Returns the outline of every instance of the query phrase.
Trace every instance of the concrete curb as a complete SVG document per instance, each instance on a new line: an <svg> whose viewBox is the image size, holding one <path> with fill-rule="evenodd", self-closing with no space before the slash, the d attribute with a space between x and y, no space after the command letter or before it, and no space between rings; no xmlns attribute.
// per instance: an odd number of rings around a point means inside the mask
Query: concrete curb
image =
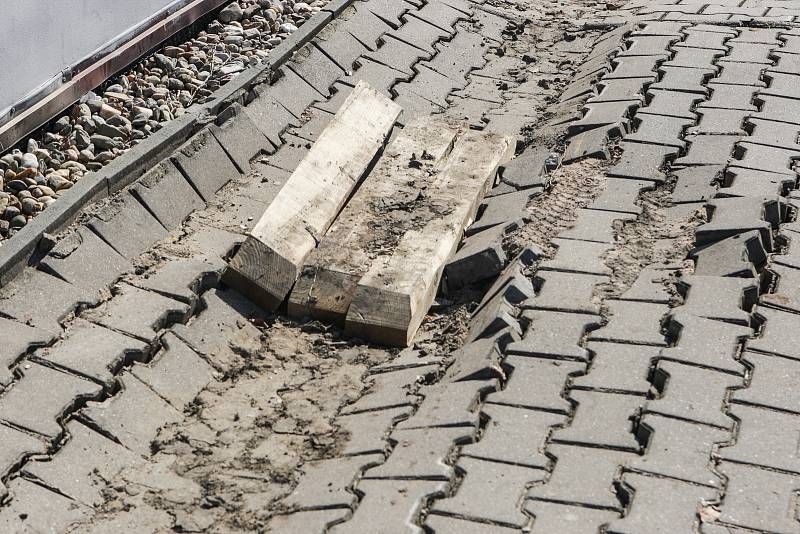
<svg viewBox="0 0 800 534"><path fill-rule="evenodd" d="M6 286L29 263L43 235L60 232L72 223L87 205L110 195L137 181L147 170L168 156L205 126L214 121L220 112L235 102L245 105L251 88L264 83L271 83L277 70L293 57L295 52L310 41L329 23L357 0L332 0L330 4L307 20L300 28L271 51L269 62L251 67L216 91L213 100L189 109L184 114L165 124L163 128L143 141L99 171L88 174L63 195L58 201L0 246L0 287Z"/></svg>

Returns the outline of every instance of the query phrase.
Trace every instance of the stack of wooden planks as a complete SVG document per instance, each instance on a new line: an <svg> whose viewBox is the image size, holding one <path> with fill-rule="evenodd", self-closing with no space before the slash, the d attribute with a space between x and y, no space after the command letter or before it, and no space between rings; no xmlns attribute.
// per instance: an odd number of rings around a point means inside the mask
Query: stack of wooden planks
<svg viewBox="0 0 800 534"><path fill-rule="evenodd" d="M389 132L383 127L397 118L396 109L389 99L383 101L360 83L361 95L354 92L289 180L231 263L226 279L267 307L275 310L289 294L287 309L290 317L311 317L340 324L348 335L383 344L408 346L434 300L445 263L457 249L465 228L470 224L483 197L494 182L497 167L512 157L516 141L511 137L479 132L429 117L412 120L395 137L349 201L344 186L331 187L330 180L309 180L304 174L320 167L319 160L327 154L341 154L340 144L347 145L350 155L358 154L358 162L347 171L348 181L359 169L363 173L381 145L374 141ZM327 130L345 124L345 118L361 120L361 114L348 113L347 107L358 106L361 99L366 99L371 110L365 113L368 123L359 126L370 133L361 139L342 139L342 133ZM281 196L294 204L276 206ZM348 132L358 129L356 124L347 125ZM305 221L313 221L313 235ZM304 222L297 221L300 212Z"/></svg>

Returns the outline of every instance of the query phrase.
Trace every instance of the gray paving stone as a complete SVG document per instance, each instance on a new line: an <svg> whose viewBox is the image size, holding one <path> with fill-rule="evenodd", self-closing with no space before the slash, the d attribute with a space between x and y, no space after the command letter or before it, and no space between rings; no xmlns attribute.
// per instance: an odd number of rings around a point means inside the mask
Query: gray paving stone
<svg viewBox="0 0 800 534"><path fill-rule="evenodd" d="M593 293L596 286L609 281L609 277L586 274L568 273L553 271L540 271L534 280L538 289L536 297L523 303L523 308L569 312L596 314L600 314L600 303L593 298Z"/></svg>
<svg viewBox="0 0 800 534"><path fill-rule="evenodd" d="M456 83L451 79L431 69L425 62L416 64L417 75L409 82L402 82L396 85L392 90L398 95L398 99L405 97L411 97L422 98L441 110L446 109L449 105L447 99L450 93L457 88L461 87L461 83Z"/></svg>
<svg viewBox="0 0 800 534"><path fill-rule="evenodd" d="M374 374L369 376L370 390L355 402L342 408L340 414L347 414L412 405L417 398L413 393L418 386L421 379L427 374L436 373L437 367L432 365L428 367L417 367Z"/></svg>
<svg viewBox="0 0 800 534"><path fill-rule="evenodd" d="M435 47L439 52L425 64L437 72L449 78L457 88L464 88L468 85L467 76L474 69L483 69L490 67L484 57L486 55L485 40L478 32L458 31L451 40L439 43ZM488 74L487 70L483 70L482 74Z"/></svg>
<svg viewBox="0 0 800 534"><path fill-rule="evenodd" d="M789 534L797 531L798 525L793 504L793 496L800 487L796 475L782 474L749 466L723 462L720 466L721 472L728 477L728 486L721 507L721 514L718 521L726 524L779 534Z"/></svg>
<svg viewBox="0 0 800 534"><path fill-rule="evenodd" d="M685 138L690 144L688 151L686 155L675 160L673 164L686 166L699 165L726 165L733 159L733 151L741 136L731 135L692 135Z"/></svg>
<svg viewBox="0 0 800 534"><path fill-rule="evenodd" d="M466 473L455 495L432 503L432 509L438 513L485 520L507 526L523 527L529 520L519 507L527 484L544 479L547 471L519 466L485 461L472 458L461 457L457 463L458 469Z"/></svg>
<svg viewBox="0 0 800 534"><path fill-rule="evenodd" d="M368 48L372 50L377 49L377 41L383 34L393 29L388 23L381 19L365 6L358 4L354 4L355 13L350 15L341 24L342 29L350 33Z"/></svg>
<svg viewBox="0 0 800 534"><path fill-rule="evenodd" d="M767 320L761 328L760 335L756 338L748 341L747 349L793 358L800 359L800 353L795 336L797 315L792 313L766 307L759 307L758 314Z"/></svg>
<svg viewBox="0 0 800 534"><path fill-rule="evenodd" d="M486 400L487 404L494 404L532 409L537 409L566 414L570 412L572 405L564 398L563 394L568 378L572 375L585 370L586 366L582 363L563 360L532 358L512 354L506 357L504 364L510 369L510 375L505 388L488 396Z"/></svg>
<svg viewBox="0 0 800 534"><path fill-rule="evenodd" d="M495 226L516 221L527 217L527 206L531 199L541 193L539 189L528 189L520 191L486 199L481 205L481 209L480 214L476 222L465 230L465 235L469 237L474 234L484 231Z"/></svg>
<svg viewBox="0 0 800 534"><path fill-rule="evenodd" d="M752 101L757 88L739 85L716 84L712 82L707 85L713 91L709 99L700 104L699 109L735 109L748 112L755 112L759 110Z"/></svg>
<svg viewBox="0 0 800 534"><path fill-rule="evenodd" d="M627 101L596 103L587 104L585 114L580 120L570 123L567 129L568 135L574 135L585 131L602 127L606 128L610 137L620 137L629 131L630 119L641 102L633 100Z"/></svg>
<svg viewBox="0 0 800 534"><path fill-rule="evenodd" d="M577 217L572 227L559 233L560 238L611 244L615 243L615 231L620 228L627 221L635 219L634 215L626 213L580 208L575 211Z"/></svg>
<svg viewBox="0 0 800 534"><path fill-rule="evenodd" d="M485 381L474 381L442 383L424 387L419 391L424 399L413 416L397 424L398 429L430 428L459 426L464 427L477 426L479 417L475 407L480 397L497 389L497 383L494 379Z"/></svg>
<svg viewBox="0 0 800 534"><path fill-rule="evenodd" d="M794 385L800 363L796 360L768 354L745 351L743 358L755 366L749 387L735 392L732 397L732 402L800 414L798 400L799 395Z"/></svg>
<svg viewBox="0 0 800 534"><path fill-rule="evenodd" d="M756 277L759 271L765 264L767 260L767 255L761 240L759 231L754 230L735 235L702 248L696 249L690 253L690 258L695 261L695 273L699 275Z"/></svg>
<svg viewBox="0 0 800 534"><path fill-rule="evenodd" d="M499 333L507 329L511 331L513 338L518 339L522 334L522 329L516 316L517 314L515 308L501 297L497 297L471 315L469 332L466 339L471 342L483 338L494 337Z"/></svg>
<svg viewBox="0 0 800 534"><path fill-rule="evenodd" d="M733 34L705 31L696 31L690 28L685 31L686 38L680 44L685 47L712 49L727 52L728 48L724 43Z"/></svg>
<svg viewBox="0 0 800 534"><path fill-rule="evenodd" d="M79 419L87 422L91 427L99 430L133 452L146 457L151 453L150 443L156 436L160 428L171 423L176 423L182 421L182 415L147 386L131 374L125 373L119 378L122 388L118 393L104 402L88 402L86 407L79 412Z"/></svg>
<svg viewBox="0 0 800 534"><path fill-rule="evenodd" d="M209 130L204 130L197 134L180 148L172 160L185 176L203 200L210 201L218 190L227 183L242 176L239 171Z"/></svg>
<svg viewBox="0 0 800 534"><path fill-rule="evenodd" d="M682 140L684 129L694 123L694 119L690 119L657 115L637 114L635 121L635 132L625 136L626 142L638 142L675 147L681 149L685 147L686 143Z"/></svg>
<svg viewBox="0 0 800 534"><path fill-rule="evenodd" d="M287 67L280 70L281 76L269 86L265 85L257 87L256 90L267 94L284 107L295 117L300 119L304 111L315 102L323 100L329 96L328 92L323 94L316 89L293 70ZM273 143L277 147L279 143ZM267 136L272 140L268 134Z"/></svg>
<svg viewBox="0 0 800 534"><path fill-rule="evenodd" d="M234 103L221 113L217 120L218 124L214 124L209 128L212 134L242 174L247 174L250 170L250 161L261 152L270 153L274 151L274 146L252 121L250 117L238 103Z"/></svg>
<svg viewBox="0 0 800 534"><path fill-rule="evenodd" d="M611 158L608 148L609 142L609 130L603 126L579 133L571 137L562 157L562 164L568 164L586 158L592 158L606 160Z"/></svg>
<svg viewBox="0 0 800 534"><path fill-rule="evenodd" d="M456 446L471 441L477 430L470 427L442 427L434 430L426 429L396 430L390 434L389 439L394 445L391 453L384 463L368 469L363 475L362 479L404 479L449 480L453 477L453 469L447 460Z"/></svg>
<svg viewBox="0 0 800 534"><path fill-rule="evenodd" d="M723 412L726 389L743 385L743 378L737 376L670 361L663 361L658 364L655 380L665 384L661 397L648 402L645 409L646 413L653 413L708 425L729 430L733 428L733 420Z"/></svg>
<svg viewBox="0 0 800 534"><path fill-rule="evenodd" d="M710 319L714 319L746 326L750 325L750 312L758 299L759 286L755 281L741 278L720 277L696 275L690 275L682 278L679 282L679 290L684 296L684 303L680 308L682 312Z"/></svg>
<svg viewBox="0 0 800 534"><path fill-rule="evenodd" d="M353 64L357 58L367 51L367 47L363 44L346 29L347 21L340 19L334 19L320 31L313 42L314 45L319 48L338 65L344 70L349 72L353 70Z"/></svg>
<svg viewBox="0 0 800 534"><path fill-rule="evenodd" d="M706 502L714 499L718 493L713 489L700 487L672 480L645 476L633 473L626 473L622 481L635 492L629 512L624 518L611 522L607 529L608 534L631 534L637 532L646 532L656 534L665 534L678 531L689 532L693 530L697 522L698 509ZM669 499L664 498L669 495Z"/></svg>
<svg viewBox="0 0 800 534"><path fill-rule="evenodd" d="M618 517L619 513L614 511L590 508L584 506L540 501L526 501L526 511L535 516L531 534L549 534L555 532L563 534L596 534L601 526Z"/></svg>
<svg viewBox="0 0 800 534"><path fill-rule="evenodd" d="M640 422L648 444L645 454L629 460L627 467L634 470L684 481L700 485L721 489L723 481L712 472L710 459L716 444L728 441L731 435L728 431L686 421L650 414L646 414Z"/></svg>
<svg viewBox="0 0 800 534"><path fill-rule="evenodd" d="M96 290L104 289L113 282L124 272L132 269L132 264L124 257L119 254L96 234L84 226L79 226L72 232L65 235L39 264L39 268L49 273L59 277L73 285L77 285Z"/></svg>
<svg viewBox="0 0 800 534"><path fill-rule="evenodd" d="M758 98L760 106L760 111L752 116L762 119L795 124L799 124L800 120L796 112L800 109L800 100L789 98L783 98L766 94L761 94Z"/></svg>
<svg viewBox="0 0 800 534"><path fill-rule="evenodd" d="M666 180L666 176L662 169L667 159L678 155L678 149L674 147L637 143L629 143L624 141L619 144L623 151L620 161L612 167L607 174L611 177L626 178L638 180L647 180L661 183Z"/></svg>
<svg viewBox="0 0 800 534"><path fill-rule="evenodd" d="M449 37L453 31L447 31L415 16L413 11L405 17L405 23L396 30L391 31L389 34L428 53L433 54L437 52L433 45L438 42Z"/></svg>
<svg viewBox="0 0 800 534"><path fill-rule="evenodd" d="M727 41L730 50L725 59L730 62L753 63L768 65L772 64L770 57L773 53L774 45L770 44L756 43L741 41L738 37Z"/></svg>
<svg viewBox="0 0 800 534"><path fill-rule="evenodd" d="M113 199L111 203L103 208L86 225L124 257L130 259L137 257L148 249L156 242L167 236L167 230L127 190Z"/></svg>
<svg viewBox="0 0 800 534"><path fill-rule="evenodd" d="M606 186L602 193L589 205L590 209L616 212L637 215L642 212L642 207L636 203L639 197L642 192L654 189L654 182L620 178L606 178Z"/></svg>
<svg viewBox="0 0 800 534"><path fill-rule="evenodd" d="M660 56L645 56L621 57L613 59L614 68L612 72L604 76L604 80L631 78L649 78L654 81L657 75L655 70L658 61L668 58L666 54Z"/></svg>
<svg viewBox="0 0 800 534"><path fill-rule="evenodd" d="M168 230L173 230L181 225L184 219L194 210L204 208L206 204L171 161L164 161L151 169L131 188L131 192L157 220L163 226Z"/></svg>
<svg viewBox="0 0 800 534"><path fill-rule="evenodd" d="M670 276L678 269L668 265L662 266L655 264L644 268L634 282L621 296L619 300L649 302L654 303L669 304L671 300L671 295L665 284L669 282Z"/></svg>
<svg viewBox="0 0 800 534"><path fill-rule="evenodd" d="M142 290L127 284L119 284L119 293L110 300L98 307L87 311L82 314L83 318L105 327L136 337L146 342L151 342L160 330L174 322L180 322L188 318L190 307L184 303L168 298L153 292Z"/></svg>
<svg viewBox="0 0 800 534"><path fill-rule="evenodd" d="M502 246L504 236L520 227L519 223L513 222L506 225L499 225L475 234L467 238L461 247L445 266L444 272L445 284L448 292L497 276L505 267L509 260Z"/></svg>
<svg viewBox="0 0 800 534"><path fill-rule="evenodd" d="M743 375L744 371L743 365L737 360L740 345L742 341L753 334L753 329L748 327L699 317L693 314L683 311L683 307L678 307L670 317L669 329L678 341L672 346L662 350L662 357L668 359L717 370Z"/></svg>
<svg viewBox="0 0 800 534"><path fill-rule="evenodd" d="M604 258L606 253L613 247L606 243L599 243L556 238L551 242L559 248L555 257L541 263L540 270L548 270L603 275L611 275L610 269L605 265Z"/></svg>
<svg viewBox="0 0 800 534"><path fill-rule="evenodd" d="M598 342L589 342L587 347L594 355L588 374L575 377L572 381L572 389L595 390L645 396L649 392L652 386L648 380L650 369L652 362L659 354L659 347L638 346L618 343Z"/></svg>
<svg viewBox="0 0 800 534"><path fill-rule="evenodd" d="M741 142L737 147L737 159L731 162L735 167L787 174L793 163L796 159L800 159L800 151L789 149L778 148L747 142Z"/></svg>
<svg viewBox="0 0 800 534"><path fill-rule="evenodd" d="M653 89L651 85L647 92L648 101L646 106L641 108L637 111L637 115L657 115L683 118L696 121L697 115L693 110L695 104L704 100L703 94L686 93L668 90L661 90Z"/></svg>
<svg viewBox="0 0 800 534"><path fill-rule="evenodd" d="M619 79L601 80L599 93L588 100L589 103L613 102L638 100L644 102L644 86L652 81L651 77L644 78L629 78Z"/></svg>
<svg viewBox="0 0 800 534"><path fill-rule="evenodd" d="M245 112L258 129L268 140L275 147L279 147L282 143L281 137L282 132L290 126L300 126L301 122L287 109L271 95L267 92L268 88L262 88L256 87L253 91L257 96L248 106L244 108Z"/></svg>
<svg viewBox="0 0 800 534"><path fill-rule="evenodd" d="M495 338L488 338L468 343L452 353L453 361L443 376L444 381L455 382L470 380L485 380L495 378L504 378L504 373L501 367L502 358Z"/></svg>
<svg viewBox="0 0 800 534"><path fill-rule="evenodd" d="M770 264L770 270L777 275L776 287L774 288L774 292L762 295L762 304L788 311L800 313L800 270L776 263Z"/></svg>
<svg viewBox="0 0 800 534"><path fill-rule="evenodd" d="M650 89L657 89L700 94L705 96L708 92L706 82L715 75L716 71L712 68L704 69L681 67L673 67L663 66L658 68L662 74L661 79L650 86Z"/></svg>
<svg viewBox="0 0 800 534"><path fill-rule="evenodd" d="M52 364L110 387L116 375L123 366L136 359L143 358L149 349L147 343L92 323L77 317L70 325L67 335L52 347L43 348L36 351L35 358Z"/></svg>
<svg viewBox="0 0 800 534"><path fill-rule="evenodd" d="M588 339L594 341L609 341L658 346L666 345L664 336L661 332L661 324L665 315L669 310L668 306L656 303L614 300L606 300L605 304L609 311L608 323L600 328L590 333Z"/></svg>
<svg viewBox="0 0 800 534"><path fill-rule="evenodd" d="M516 305L534 296L533 286L527 276L523 273L523 269L529 268L533 262L539 257L538 253L528 249L524 249L505 269L486 293L482 301L473 313L477 313L480 309L484 307L495 298L504 298L508 303Z"/></svg>
<svg viewBox="0 0 800 534"><path fill-rule="evenodd" d="M708 203L710 214L710 221L697 228L696 235L696 242L698 246L709 244L739 234L753 230L758 230L762 242L767 250L774 250L772 234L773 224L780 222L780 208L778 197L774 200L768 198L748 197L735 197L729 198L714 199Z"/></svg>
<svg viewBox="0 0 800 534"><path fill-rule="evenodd" d="M730 411L739 421L738 430L735 444L719 448L719 456L724 460L800 475L800 459L797 452L797 436L800 429L800 417L795 414L774 411L751 406L733 405Z"/></svg>
<svg viewBox="0 0 800 534"><path fill-rule="evenodd" d="M20 379L11 387L3 391L0 397L0 419L53 440L61 436L63 430L59 422L63 413L71 409L76 401L97 397L103 389L95 383L33 363L25 365Z"/></svg>
<svg viewBox="0 0 800 534"><path fill-rule="evenodd" d="M356 480L360 472L372 465L377 465L384 461L384 456L379 454L354 456L316 460L304 463L298 484L282 503L291 510L315 510L330 508L348 508L354 505L356 500L356 495L346 490Z"/></svg>
<svg viewBox="0 0 800 534"><path fill-rule="evenodd" d="M705 69L714 68L715 59L724 56L726 50L719 50L704 48L689 47L677 45L672 48L674 54L673 58L663 63L661 67L684 67L700 69Z"/></svg>
<svg viewBox="0 0 800 534"><path fill-rule="evenodd" d="M390 33L381 38L383 45L374 52L368 52L363 56L366 58L389 67L409 77L413 77L415 73L413 69L414 65L421 60L430 58L430 54L423 51L418 48L393 37Z"/></svg>
<svg viewBox="0 0 800 534"><path fill-rule="evenodd" d="M15 533L41 533L64 532L72 524L87 520L94 514L92 509L80 503L63 496L40 485L22 478L15 478L8 483L8 491L12 495L12 499L7 506L0 508L0 527L4 532Z"/></svg>
<svg viewBox="0 0 800 534"><path fill-rule="evenodd" d="M182 341L173 334L168 332L161 339L164 348L155 357L153 361L146 365L140 364L134 365L130 372L179 410L183 410L213 379L213 368Z"/></svg>
<svg viewBox="0 0 800 534"><path fill-rule="evenodd" d="M383 453L388 446L386 439L386 434L396 422L411 415L413 409L409 406L388 409L342 416L336 419L336 424L349 433L350 437L340 454L345 456Z"/></svg>
<svg viewBox="0 0 800 534"><path fill-rule="evenodd" d="M619 53L617 57L640 56L660 56L671 47L672 44L679 40L679 35L638 35L634 34L628 40L628 48Z"/></svg>
<svg viewBox="0 0 800 534"><path fill-rule="evenodd" d="M530 323L523 340L509 344L505 352L509 354L516 354L524 356L545 358L570 359L585 361L588 357L587 351L579 345L587 329L600 324L600 316L536 310L525 310L522 318Z"/></svg>
<svg viewBox="0 0 800 534"><path fill-rule="evenodd" d="M613 485L617 472L624 463L634 456L634 453L600 448L587 449L583 447L560 445L552 445L547 450L557 458L552 473L546 484L530 487L528 494L529 499L525 504L526 511L536 516L541 501L576 504L597 508L620 509L620 503L616 495Z"/></svg>
<svg viewBox="0 0 800 534"><path fill-rule="evenodd" d="M382 364L376 365L370 368L370 374L375 374L390 371L415 367L424 367L430 365L438 365L442 363L443 359L442 355L435 355L416 349L410 347L400 351L398 355L389 361Z"/></svg>
<svg viewBox="0 0 800 534"><path fill-rule="evenodd" d="M65 426L70 439L52 457L45 460L28 462L23 469L24 474L42 482L46 487L53 488L72 499L91 507L99 507L105 500L103 493L108 481L113 480L123 469L140 467L146 461L120 445L97 433L77 421L71 421Z"/></svg>
<svg viewBox="0 0 800 534"><path fill-rule="evenodd" d="M729 183L717 191L717 197L743 197L747 196L758 197L777 197L783 195L795 185L797 178L794 174L780 174L749 169L729 168Z"/></svg>
<svg viewBox="0 0 800 534"><path fill-rule="evenodd" d="M795 151L800 150L800 144L797 143L800 132L800 125L793 124L762 119L757 117L750 117L747 121L747 126L750 132L747 141L759 144L764 144L770 146L789 149Z"/></svg>
<svg viewBox="0 0 800 534"><path fill-rule="evenodd" d="M731 85L742 85L754 87L765 87L766 85L762 78L762 74L765 68L765 64L753 63L730 62L727 57L723 57L717 62L717 66L721 67L721 71L715 79L715 82Z"/></svg>
<svg viewBox="0 0 800 534"><path fill-rule="evenodd" d="M483 404L481 411L489 420L479 441L462 447L461 454L469 457L545 470L548 468L549 461L544 453L545 441L552 427L564 423L564 416L560 414L530 410L513 406L493 404Z"/></svg>
<svg viewBox="0 0 800 534"><path fill-rule="evenodd" d="M13 379L11 369L21 357L36 346L43 346L55 339L55 335L31 326L12 320L0 316L0 385L4 386L10 384Z"/></svg>
<svg viewBox="0 0 800 534"><path fill-rule="evenodd" d="M287 64L287 68L292 70L319 93L327 97L331 94L330 88L335 81L346 74L344 70L327 56L317 47L312 43L308 43L295 52L291 61Z"/></svg>
<svg viewBox="0 0 800 534"><path fill-rule="evenodd" d="M420 527L414 527L416 518L424 503L425 498L429 496L443 494L447 483L438 481L405 481L363 480L358 483L356 491L363 495L358 507L349 521L330 527L329 532L333 534L359 534L372 531L375 526L375 517L381 517L382 532L389 534L403 534Z"/></svg>
<svg viewBox="0 0 800 534"><path fill-rule="evenodd" d="M786 73L775 72L768 68L762 75L769 81L769 86L759 90L759 99L764 95L769 95L784 98L796 98L800 97L797 90L796 81L797 77L795 73L790 74Z"/></svg>
<svg viewBox="0 0 800 534"><path fill-rule="evenodd" d="M705 107L699 107L695 110L700 117L699 122L696 126L689 127L686 132L689 135L733 135L742 136L747 134L743 126L744 120L751 115L751 112L738 109L721 109Z"/></svg>
<svg viewBox="0 0 800 534"><path fill-rule="evenodd" d="M800 239L800 236L797 236L797 231L795 230L796 222L781 225L781 229L790 232L784 237L788 237L789 243L788 248L784 248L780 254L775 254L771 256L772 261L777 264L794 268L800 268L800 247L796 245Z"/></svg>
<svg viewBox="0 0 800 534"><path fill-rule="evenodd" d="M595 447L601 446L618 450L638 451L640 446L633 432L632 418L645 402L642 396L593 391L571 390L568 397L577 402L574 416L569 426L555 430L550 439L551 443L571 444Z"/></svg>
<svg viewBox="0 0 800 534"><path fill-rule="evenodd" d="M342 522L350 516L351 511L348 507L343 509L329 509L305 511L288 514L276 515L271 518L268 524L269 532L277 534L322 533L326 531L327 525Z"/></svg>
<svg viewBox="0 0 800 534"><path fill-rule="evenodd" d="M217 283L226 264L220 257L211 255L205 256L200 255L187 258L171 258L164 264L154 270L139 277L129 277L126 282L139 288L156 292L174 299L191 304L195 303L203 289Z"/></svg>
<svg viewBox="0 0 800 534"><path fill-rule="evenodd" d="M551 151L545 147L528 147L524 152L509 162L501 166L498 172L502 183L508 184L518 189L539 188L547 188L550 184L550 178L547 167L551 155Z"/></svg>
<svg viewBox="0 0 800 534"><path fill-rule="evenodd" d="M425 519L424 524L438 534L512 534L519 530L512 528L502 527L498 525L489 523L481 523L455 517L432 514Z"/></svg>
<svg viewBox="0 0 800 534"><path fill-rule="evenodd" d="M289 173L294 172L298 165L305 157L311 147L311 143L304 139L293 135L287 132L284 136L284 143L276 153L268 156L260 160Z"/></svg>
<svg viewBox="0 0 800 534"><path fill-rule="evenodd" d="M47 451L47 444L44 440L5 425L0 425L0 440L2 440L3 446L0 450L0 477L6 478L12 470L24 459L29 456L36 455L44 455ZM2 517L2 512L0 512L0 517Z"/></svg>

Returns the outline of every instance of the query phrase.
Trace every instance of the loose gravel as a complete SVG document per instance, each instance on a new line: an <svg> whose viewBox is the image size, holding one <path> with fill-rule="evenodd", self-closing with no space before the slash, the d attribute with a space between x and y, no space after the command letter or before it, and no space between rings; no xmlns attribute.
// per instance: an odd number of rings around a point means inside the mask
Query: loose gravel
<svg viewBox="0 0 800 534"><path fill-rule="evenodd" d="M53 203L86 174L100 169L183 113L193 104L207 101L215 90L249 67L264 61L275 47L326 4L327 0L300 2L292 0L236 0L222 9L215 20L193 38L177 46L170 45L142 60L128 71L109 80L102 93L89 92L65 114L48 127L42 129L27 140L25 151L16 149L0 157L0 245Z"/></svg>

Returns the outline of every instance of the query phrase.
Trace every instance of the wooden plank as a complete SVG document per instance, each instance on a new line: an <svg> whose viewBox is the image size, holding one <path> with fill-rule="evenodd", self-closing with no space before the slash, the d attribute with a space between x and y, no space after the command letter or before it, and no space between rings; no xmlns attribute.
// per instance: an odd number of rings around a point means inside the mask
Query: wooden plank
<svg viewBox="0 0 800 534"><path fill-rule="evenodd" d="M275 311L286 298L298 277L307 256L314 248L328 229L383 145L401 111L399 106L370 87L364 82L359 82L335 116L264 213L226 269L224 281L266 309Z"/></svg>
<svg viewBox="0 0 800 534"><path fill-rule="evenodd" d="M446 262L456 250L466 227L473 219L480 203L493 182L499 165L513 156L515 144L513 137L469 131L460 137L433 185L428 189L426 207L428 215L426 224L405 233L398 242L392 254L377 259L359 282L346 317L345 330L347 334L383 344L406 346L410 343L432 304Z"/></svg>
<svg viewBox="0 0 800 534"><path fill-rule="evenodd" d="M377 164L345 207L319 245L309 256L288 301L288 314L294 317L311 317L344 325L346 315L359 280L369 269L375 259L391 253L400 236L418 224L416 212L425 202L424 191L433 184L442 165L451 151L459 130L442 121L426 117L412 121L397 136L384 152Z"/></svg>

